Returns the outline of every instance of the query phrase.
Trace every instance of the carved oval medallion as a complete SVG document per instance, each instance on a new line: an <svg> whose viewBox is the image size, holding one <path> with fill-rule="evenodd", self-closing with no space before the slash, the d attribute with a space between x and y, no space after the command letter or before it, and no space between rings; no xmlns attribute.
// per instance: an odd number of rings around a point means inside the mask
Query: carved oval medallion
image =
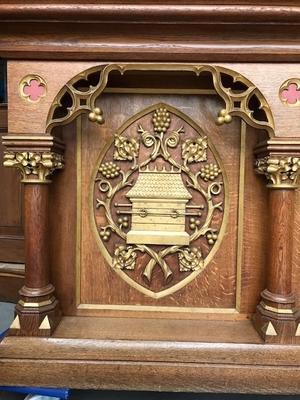
<svg viewBox="0 0 300 400"><path fill-rule="evenodd" d="M224 226L224 214L228 206L225 202L226 181L219 157L209 139L191 119L175 108L161 103L150 107L135 115L119 128L106 152L100 158L94 186L94 215L100 246L106 260L114 271L129 284L146 295L156 298L160 298L175 292L187 284L203 271L208 264L220 243Z"/></svg>

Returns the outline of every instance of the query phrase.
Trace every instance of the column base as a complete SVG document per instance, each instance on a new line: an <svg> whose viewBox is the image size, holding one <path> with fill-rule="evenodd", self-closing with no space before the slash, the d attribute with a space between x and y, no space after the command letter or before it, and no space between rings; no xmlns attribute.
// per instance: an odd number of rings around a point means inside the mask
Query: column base
<svg viewBox="0 0 300 400"><path fill-rule="evenodd" d="M19 291L20 299L16 306L15 318L9 329L9 335L20 336L49 336L53 333L61 319L61 313L58 301L54 295L54 287L51 285L47 285L46 287L38 289L29 288L25 286Z"/></svg>
<svg viewBox="0 0 300 400"><path fill-rule="evenodd" d="M255 313L253 317L253 324L259 334L266 343L296 344L300 344L300 315L295 309L294 296L292 295L283 296L271 293L267 290L264 290L261 295L262 299L258 305Z"/></svg>

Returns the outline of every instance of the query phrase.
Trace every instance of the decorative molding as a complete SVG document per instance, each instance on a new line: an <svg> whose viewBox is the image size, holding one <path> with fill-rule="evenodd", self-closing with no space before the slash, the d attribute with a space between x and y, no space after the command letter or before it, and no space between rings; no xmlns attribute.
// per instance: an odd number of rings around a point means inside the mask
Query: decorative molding
<svg viewBox="0 0 300 400"><path fill-rule="evenodd" d="M248 124L258 129L262 129L268 132L269 137L274 137L274 120L270 109L266 100L258 88L245 77L237 72L224 67L212 65L172 64L110 64L93 67L73 77L60 91L56 97L49 112L47 120L47 132L50 133L53 127L61 124L66 124L72 121L81 113L89 113L89 120L101 123L105 122L101 110L96 104L96 100L107 87L111 73L118 73L123 77L129 72L137 72L141 71L154 72L181 72L193 74L198 77L202 74L208 74L212 82L210 89L215 90L217 95L223 100L224 106L219 112L216 118L216 123L220 125L224 123L230 123L234 116L240 117Z"/></svg>
<svg viewBox="0 0 300 400"><path fill-rule="evenodd" d="M9 167L14 167L18 168L21 172L22 178L21 182L26 183L47 183L52 182L47 178L57 169L62 169L64 165L63 156L60 154L52 152L47 152L29 151L17 152L5 151L4 154L4 166Z"/></svg>
<svg viewBox="0 0 300 400"><path fill-rule="evenodd" d="M279 308L270 306L266 304L262 301L261 300L260 304L265 310L270 311L274 313L281 314L289 314L293 315L294 314L294 310L290 308Z"/></svg>
<svg viewBox="0 0 300 400"><path fill-rule="evenodd" d="M268 336L277 336L277 333L273 325L270 320L263 329L265 331L265 335Z"/></svg>
<svg viewBox="0 0 300 400"><path fill-rule="evenodd" d="M39 327L39 330L51 330L51 327L48 315L46 315L44 319L42 321Z"/></svg>
<svg viewBox="0 0 300 400"><path fill-rule="evenodd" d="M173 1L163 4L150 4L145 1L137 4L130 2L102 3L92 4L76 3L76 8L73 3L67 4L53 3L49 1L41 3L30 2L29 4L6 3L0 4L0 21L30 21L37 19L42 22L71 22L75 23L82 22L89 22L93 23L105 21L107 23L141 23L162 24L167 23L179 24L192 23L197 24L210 23L213 19L215 24L242 23L248 21L259 25L263 25L271 23L300 23L300 8L296 6L272 4L272 6L259 4L243 4L239 1L231 1L230 4L192 4L186 4Z"/></svg>
<svg viewBox="0 0 300 400"><path fill-rule="evenodd" d="M288 188L295 189L299 187L298 179L300 171L300 157L284 156L265 156L267 157L260 158L256 160L256 173L265 175L269 182L268 187L273 188Z"/></svg>
<svg viewBox="0 0 300 400"><path fill-rule="evenodd" d="M28 302L21 299L18 302L18 304L25 308L39 308L43 307L48 306L55 303L56 300L54 296L50 298L50 299L38 302Z"/></svg>
<svg viewBox="0 0 300 400"><path fill-rule="evenodd" d="M291 78L284 82L281 86L279 91L279 95L281 102L290 107L299 107L300 105L300 79L298 78Z"/></svg>
<svg viewBox="0 0 300 400"><path fill-rule="evenodd" d="M18 315L17 314L14 320L10 326L10 329L19 330L20 330L21 326L20 328L20 320Z"/></svg>
<svg viewBox="0 0 300 400"><path fill-rule="evenodd" d="M41 98L46 96L47 86L46 81L40 76L35 74L31 74L26 76L20 81L19 86L19 92L21 97L26 100L33 103L39 102Z"/></svg>

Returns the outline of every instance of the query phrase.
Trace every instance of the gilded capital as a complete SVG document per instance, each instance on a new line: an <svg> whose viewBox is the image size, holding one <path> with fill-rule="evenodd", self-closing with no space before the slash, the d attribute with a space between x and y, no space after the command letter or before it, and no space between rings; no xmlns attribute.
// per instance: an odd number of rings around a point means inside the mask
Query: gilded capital
<svg viewBox="0 0 300 400"><path fill-rule="evenodd" d="M21 171L23 183L47 183L52 182L47 178L57 169L62 169L64 165L63 156L60 154L52 152L40 152L36 151L12 152L4 152L4 166L9 167L16 167Z"/></svg>
<svg viewBox="0 0 300 400"><path fill-rule="evenodd" d="M269 182L268 187L277 188L287 188L296 189L299 185L298 181L298 177L300 173L300 157L284 156L280 156L276 157L272 156L265 156L267 157L260 158L256 160L256 171L257 173L265 175Z"/></svg>

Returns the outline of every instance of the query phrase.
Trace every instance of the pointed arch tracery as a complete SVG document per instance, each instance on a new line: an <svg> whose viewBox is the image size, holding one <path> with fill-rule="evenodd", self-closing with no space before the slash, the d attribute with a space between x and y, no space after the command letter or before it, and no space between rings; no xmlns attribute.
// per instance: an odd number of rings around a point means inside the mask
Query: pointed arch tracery
<svg viewBox="0 0 300 400"><path fill-rule="evenodd" d="M274 120L269 106L265 98L258 88L244 76L237 72L220 66L208 65L173 64L107 64L90 68L77 75L64 85L57 95L49 111L46 129L48 133L57 125L64 125L70 122L83 113L89 113L90 120L102 124L105 117L96 105L96 100L106 88L112 74L122 77L134 73L159 73L164 74L183 73L199 77L199 84L198 89L204 85L205 89L211 89L223 100L224 106L216 117L216 124L230 123L233 117L240 117L249 125L258 129L265 130L270 138L274 136Z"/></svg>

